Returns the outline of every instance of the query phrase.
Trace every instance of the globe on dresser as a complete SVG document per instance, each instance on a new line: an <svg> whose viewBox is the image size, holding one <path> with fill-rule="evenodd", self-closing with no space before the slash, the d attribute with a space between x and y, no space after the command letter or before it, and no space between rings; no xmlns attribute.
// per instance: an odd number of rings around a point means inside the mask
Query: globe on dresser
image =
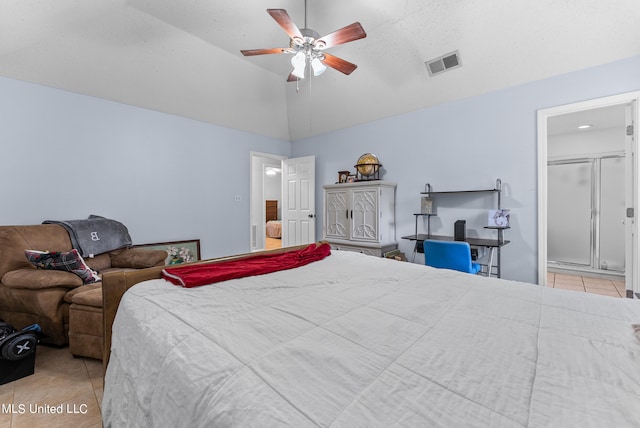
<svg viewBox="0 0 640 428"><path fill-rule="evenodd" d="M381 166L378 158L375 154L367 153L360 156L355 167L358 174L360 175L359 179L363 179L370 180L379 178L379 170Z"/></svg>

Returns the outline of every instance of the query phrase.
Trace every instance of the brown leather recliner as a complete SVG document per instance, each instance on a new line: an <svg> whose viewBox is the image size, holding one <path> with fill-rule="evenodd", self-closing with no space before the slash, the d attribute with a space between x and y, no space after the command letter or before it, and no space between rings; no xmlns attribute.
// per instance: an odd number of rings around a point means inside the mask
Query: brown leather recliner
<svg viewBox="0 0 640 428"><path fill-rule="evenodd" d="M25 250L56 251L67 252L73 248L68 233L62 226L53 224L22 226L0 226L0 318L17 329L36 323L43 329L41 342L61 346L69 343L70 352L74 355L102 359L103 327L101 282L84 285L82 279L71 272L36 268L25 258ZM111 271L136 269L163 265L166 258L166 251L128 248L116 250L85 259L86 264L101 274Z"/></svg>

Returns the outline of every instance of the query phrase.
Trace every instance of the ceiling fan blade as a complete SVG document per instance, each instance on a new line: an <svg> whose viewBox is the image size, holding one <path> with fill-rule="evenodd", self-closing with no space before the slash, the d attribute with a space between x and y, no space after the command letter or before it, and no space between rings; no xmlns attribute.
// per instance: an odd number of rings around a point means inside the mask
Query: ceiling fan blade
<svg viewBox="0 0 640 428"><path fill-rule="evenodd" d="M293 76L293 72L291 72L288 77L287 80L287 82L293 82L298 80L298 76L297 78L294 74Z"/></svg>
<svg viewBox="0 0 640 428"><path fill-rule="evenodd" d="M325 58L322 61L324 64L337 70L347 75L351 74L358 66L354 64L335 56L325 53L324 54Z"/></svg>
<svg viewBox="0 0 640 428"><path fill-rule="evenodd" d="M272 48L268 49L259 49L245 50L241 50L241 53L245 56L263 55L266 54L277 54L284 53L288 50L285 48Z"/></svg>
<svg viewBox="0 0 640 428"><path fill-rule="evenodd" d="M335 31L320 38L316 43L316 48L320 49L324 49L366 37L366 33L359 22L356 22L352 24Z"/></svg>
<svg viewBox="0 0 640 428"><path fill-rule="evenodd" d="M284 9L267 9L267 11L272 18L282 27L292 40L298 39L302 40L303 36L299 29Z"/></svg>

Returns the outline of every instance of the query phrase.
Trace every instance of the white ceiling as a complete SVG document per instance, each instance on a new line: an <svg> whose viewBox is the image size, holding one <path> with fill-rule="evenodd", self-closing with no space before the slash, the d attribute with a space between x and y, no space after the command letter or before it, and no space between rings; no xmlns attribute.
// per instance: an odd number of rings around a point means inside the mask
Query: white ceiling
<svg viewBox="0 0 640 428"><path fill-rule="evenodd" d="M625 104L621 104L612 106L596 108L588 110L554 116L550 117L547 123L548 131L548 135L558 135L589 132L607 130L611 128L616 128L624 131L625 127ZM577 127L589 124L590 128L581 130Z"/></svg>
<svg viewBox="0 0 640 428"><path fill-rule="evenodd" d="M288 47L288 36L266 12L267 8L285 8L299 27L304 27L304 0L1 0L0 5L0 75L147 108L254 133L291 141L495 90L640 54L640 5L638 0L353 0L308 0L307 25L323 35L359 20L368 38L331 48L328 52L359 65L349 77L331 69L317 78L305 79L300 86L284 82L291 69L288 55L242 57L240 49ZM431 78L423 62L458 49L463 66Z"/></svg>

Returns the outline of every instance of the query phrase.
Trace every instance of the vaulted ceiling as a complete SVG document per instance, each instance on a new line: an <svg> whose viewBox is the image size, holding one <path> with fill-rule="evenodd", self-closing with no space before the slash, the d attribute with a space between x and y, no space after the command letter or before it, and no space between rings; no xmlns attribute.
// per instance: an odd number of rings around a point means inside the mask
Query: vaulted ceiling
<svg viewBox="0 0 640 428"><path fill-rule="evenodd" d="M319 76L292 83L285 82L291 68L289 54L242 57L240 49L287 47L290 40L265 9L284 8L301 29L305 23L305 0L1 0L0 5L0 75L272 137L293 141L439 104L640 54L640 5L637 0L350 0L307 0L307 26L324 35L359 20L368 35L363 39L331 48L330 52L359 66L349 77L331 69ZM424 61L458 50L462 66L431 78Z"/></svg>

